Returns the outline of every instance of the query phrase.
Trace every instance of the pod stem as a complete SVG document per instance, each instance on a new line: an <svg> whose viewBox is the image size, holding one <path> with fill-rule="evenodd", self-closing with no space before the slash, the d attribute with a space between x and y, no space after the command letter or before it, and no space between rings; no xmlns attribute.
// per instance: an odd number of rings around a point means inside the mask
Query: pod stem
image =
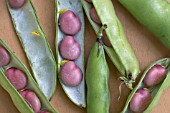
<svg viewBox="0 0 170 113"><path fill-rule="evenodd" d="M107 25L105 23L99 30L97 34L97 38L98 46L98 55L96 56L99 56L101 49L101 48L103 44L102 39L101 39L103 36L103 32L107 27Z"/></svg>
<svg viewBox="0 0 170 113"><path fill-rule="evenodd" d="M102 26L99 30L97 34L97 38L100 39L103 37L103 32L107 27L107 25L106 24L102 25Z"/></svg>
<svg viewBox="0 0 170 113"><path fill-rule="evenodd" d="M133 89L132 85L133 81L128 79L129 78L127 78L123 76L121 76L120 79L125 83L127 87L131 90Z"/></svg>
<svg viewBox="0 0 170 113"><path fill-rule="evenodd" d="M119 102L121 97L122 91L122 86L124 83L125 82L121 82L119 86L119 91L118 102Z"/></svg>

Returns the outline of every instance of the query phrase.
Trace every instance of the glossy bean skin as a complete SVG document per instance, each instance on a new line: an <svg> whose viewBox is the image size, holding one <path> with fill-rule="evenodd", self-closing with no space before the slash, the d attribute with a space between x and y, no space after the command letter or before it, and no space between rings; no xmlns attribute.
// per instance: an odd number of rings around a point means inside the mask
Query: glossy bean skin
<svg viewBox="0 0 170 113"><path fill-rule="evenodd" d="M77 14L73 14L75 13L69 10L67 10L67 11L61 14L59 20L59 24L60 28L62 31L63 32L68 35L74 35L79 32L80 28L81 28L81 24L79 18L75 15Z"/></svg>
<svg viewBox="0 0 170 113"><path fill-rule="evenodd" d="M8 64L9 64L10 60L10 56L6 49L1 45L0 46L0 66L4 66Z"/></svg>
<svg viewBox="0 0 170 113"><path fill-rule="evenodd" d="M92 7L90 11L90 16L93 21L98 24L101 24L101 22L97 13L94 7Z"/></svg>
<svg viewBox="0 0 170 113"><path fill-rule="evenodd" d="M131 92L127 99L125 106L121 113L131 113L132 111L140 111L145 110L141 113L150 113L154 107L157 103L163 91L170 86L170 71L169 73L170 65L169 67L170 62L170 58L165 58L154 62L149 66L148 67L144 72L140 80L136 86ZM149 87L144 84L144 80L148 72L157 66L158 65L164 67L166 70L166 76L163 81L159 84L155 85L151 87ZM143 90L139 93L138 91L141 89L147 90L149 91L143 91ZM139 101L145 99L149 101L143 101L145 102ZM149 104L147 107L144 105L148 104L149 102ZM149 95L151 95L151 100L150 102L150 97ZM138 106L137 105L141 105L141 108ZM131 111L130 107L131 106L132 110ZM134 104L132 105L129 104ZM149 77L148 79L150 79ZM150 81L152 81L151 79ZM139 96L140 94L140 98ZM150 91L150 94L149 93ZM136 98L137 97L139 98ZM135 103L136 101L136 104Z"/></svg>
<svg viewBox="0 0 170 113"><path fill-rule="evenodd" d="M81 83L82 77L82 73L78 66L72 61L68 61L70 62L66 62L61 68L60 73L60 77L63 83L69 86L75 86L79 85L80 81Z"/></svg>
<svg viewBox="0 0 170 113"><path fill-rule="evenodd" d="M166 47L169 49L170 49L170 44L169 46L170 40L170 31L169 33L170 27L170 6L169 8L170 4L168 1L169 0L119 0L119 1L134 17L145 27L157 37L164 45ZM140 10L135 10L138 9Z"/></svg>
<svg viewBox="0 0 170 113"><path fill-rule="evenodd" d="M152 67L147 73L145 77L143 83L144 81L144 83L147 87L151 87L158 84L163 81L166 76L166 69L160 65L156 65Z"/></svg>
<svg viewBox="0 0 170 113"><path fill-rule="evenodd" d="M20 92L21 95L31 108L31 110L32 108L35 113L36 113L40 111L41 105L39 98L37 97L35 93L30 90L25 90Z"/></svg>
<svg viewBox="0 0 170 113"><path fill-rule="evenodd" d="M0 39L0 45L1 45L6 49L9 54L11 59L8 65L4 66L0 66L0 84L9 94L14 104L19 111L19 112L24 113L34 113L34 112L24 99L22 97L19 92L25 89L28 89L34 92L37 96L41 102L42 107L40 108L45 109L51 113L57 113L57 112L51 105L48 100L40 89L27 68L26 67L15 55L12 50L8 47L6 43ZM27 83L25 88L20 90L16 90L16 88L12 85L8 79L5 74L6 71L10 71L8 70L12 68L12 73L15 72L15 74L21 74L25 75L27 79ZM16 68L13 68L14 67Z"/></svg>
<svg viewBox="0 0 170 113"><path fill-rule="evenodd" d="M134 95L132 98L131 102L130 103L130 107L131 111L135 112L136 113L141 113L147 108L151 101L151 95L149 91L145 89L139 89Z"/></svg>
<svg viewBox="0 0 170 113"><path fill-rule="evenodd" d="M71 60L76 60L80 55L81 51L80 44L71 36L65 36L67 37L63 37L65 38L60 42L59 49L61 55L64 59Z"/></svg>
<svg viewBox="0 0 170 113"><path fill-rule="evenodd" d="M110 97L110 95L108 85L108 77L109 75L108 66L106 62L104 51L103 47L100 48L100 51L98 55L98 42L95 42L90 53L90 55L88 59L87 69L86 71L86 75L87 93L87 113L109 113Z"/></svg>
<svg viewBox="0 0 170 113"><path fill-rule="evenodd" d="M108 38L111 44L110 50L106 47L106 49L105 50L108 55L113 63L122 75L119 79L123 80L129 89L133 89L132 86L132 85L135 81L136 78L140 72L140 69L138 61L130 45L127 40L122 26L119 20L116 15L114 8L114 7L111 0L92 0L93 5L83 0L81 0L83 6L87 16L90 22L96 33L97 34L101 26L101 25L96 24L91 18L89 13L92 6L93 7L94 6L99 17L102 23L102 25L107 25L107 29L105 31ZM105 6L104 8L102 7Z"/></svg>
<svg viewBox="0 0 170 113"><path fill-rule="evenodd" d="M24 73L20 70L16 68L11 68L7 69L7 71L5 73L6 76L12 85L18 90L25 88L27 84L27 79L25 73Z"/></svg>
<svg viewBox="0 0 170 113"><path fill-rule="evenodd" d="M57 71L55 59L47 39L48 39L45 34L39 22L34 6L31 0L26 0L26 1L23 7L16 10L10 7L9 2L9 0L6 0L6 1L11 19L13 23L14 28L22 46L26 54L26 58L27 57L31 68L33 73L33 75L37 82L40 88L48 99L50 100L54 93L56 89L57 81ZM12 0L15 1L17 1L16 0Z"/></svg>
<svg viewBox="0 0 170 113"><path fill-rule="evenodd" d="M26 0L8 0L9 2L10 7L14 8L15 9L19 9L20 8L25 4Z"/></svg>

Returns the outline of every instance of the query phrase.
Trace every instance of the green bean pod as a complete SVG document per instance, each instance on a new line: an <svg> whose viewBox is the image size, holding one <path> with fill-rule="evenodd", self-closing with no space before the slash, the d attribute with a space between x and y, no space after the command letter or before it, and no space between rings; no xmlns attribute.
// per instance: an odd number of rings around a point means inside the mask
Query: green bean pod
<svg viewBox="0 0 170 113"><path fill-rule="evenodd" d="M9 67L14 67L18 69L23 71L26 75L28 81L27 82L27 86L23 89L29 89L33 91L38 97L41 103L41 109L49 111L51 113L57 113L57 112L51 105L48 100L40 89L37 84L32 77L32 76L29 71L26 67L14 54L6 44L7 43L3 42L0 38L0 43L8 52L11 58L10 62L9 64L5 66L1 66L0 69L0 83L3 88L8 92L14 104L18 110L22 113L34 113L34 112L27 103L22 97L19 93L6 77L5 72Z"/></svg>
<svg viewBox="0 0 170 113"><path fill-rule="evenodd" d="M56 89L57 76L56 63L51 49L44 32L40 25L35 9L31 1L32 0L26 0L25 4L20 8L18 9L14 9L9 5L9 1L7 0L6 0L9 11L11 15L12 21L17 34L21 43L23 47L27 57L29 61L30 66L33 72L34 77L40 88L48 99L51 99Z"/></svg>
<svg viewBox="0 0 170 113"><path fill-rule="evenodd" d="M170 86L170 66L169 68L170 63L170 59L169 58L166 58L159 60L150 65L144 72L138 84L137 85L132 91L127 99L124 109L123 108L122 113L130 113L132 112L130 108L130 103L132 99L132 98L137 91L137 90L142 88L146 88L150 91L152 100L151 101L147 108L142 112L146 113L150 113L154 107L157 103L163 91L169 86ZM155 66L156 65L160 65L164 68L166 69L166 76L163 81L156 85L151 87L147 87L144 83L144 79L151 68ZM143 101L145 101L144 99Z"/></svg>
<svg viewBox="0 0 170 113"><path fill-rule="evenodd" d="M98 39L100 40L94 44L90 53L88 60L87 68L86 72L86 76L87 92L87 113L109 113L110 98L109 87L108 88L109 71L108 66L105 57L104 50L103 46L100 41L102 39Z"/></svg>
<svg viewBox="0 0 170 113"><path fill-rule="evenodd" d="M59 46L61 42L64 38L66 36L71 36L64 33L59 26L59 19L60 15L66 11L66 10L70 10L71 11L79 18L81 26L79 32L74 35L73 36L75 40L78 44L79 42L81 52L79 57L73 61L78 67L81 70L82 74L82 79L80 83L76 86L69 86L65 85L61 79L62 78L59 77L61 85L66 94L73 103L80 107L86 107L85 90L85 86L84 69L84 25L84 18L82 6L80 1L78 0L55 0L56 2L56 20L55 18L56 24L56 50L58 66L58 73L60 77L60 75L60 71L64 60L64 62L68 59L63 58L59 50Z"/></svg>
<svg viewBox="0 0 170 113"><path fill-rule="evenodd" d="M136 81L135 80L140 71L139 65L135 55L132 49L125 36L122 26L115 13L114 8L114 7L111 0L99 0L101 1L96 0L92 0L92 2L101 21L102 25L107 25L106 34L112 46L112 48L110 48L106 46L104 47L106 52L111 59L113 63L118 69L122 75L122 77L120 77L126 84L131 90L132 88L132 83ZM87 16L90 22L96 33L96 35L101 26L92 21L92 20L89 13L91 8L92 8L92 4L89 3L84 0L81 0L82 3Z"/></svg>
<svg viewBox="0 0 170 113"><path fill-rule="evenodd" d="M139 22L156 36L169 50L170 48L170 44L169 46L170 40L170 31L169 33L170 27L170 2L167 0L119 0L120 3L136 18Z"/></svg>

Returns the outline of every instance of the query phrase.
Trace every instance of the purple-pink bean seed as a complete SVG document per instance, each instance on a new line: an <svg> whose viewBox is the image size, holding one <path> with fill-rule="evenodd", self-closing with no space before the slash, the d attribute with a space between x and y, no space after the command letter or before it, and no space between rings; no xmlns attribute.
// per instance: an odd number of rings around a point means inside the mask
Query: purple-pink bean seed
<svg viewBox="0 0 170 113"><path fill-rule="evenodd" d="M81 51L80 46L72 36L66 36L61 42L59 47L60 53L62 57L69 60L73 60L77 59L80 55Z"/></svg>
<svg viewBox="0 0 170 113"><path fill-rule="evenodd" d="M6 49L1 45L0 46L0 66L5 66L9 64L10 60L10 56Z"/></svg>
<svg viewBox="0 0 170 113"><path fill-rule="evenodd" d="M22 7L26 2L26 0L8 0L9 2L10 7L15 8L13 9L18 9Z"/></svg>
<svg viewBox="0 0 170 113"><path fill-rule="evenodd" d="M37 113L51 113L45 110L42 110Z"/></svg>
<svg viewBox="0 0 170 113"><path fill-rule="evenodd" d="M41 105L40 100L39 99L33 91L29 90L25 90L19 93L21 94L21 95L28 104L29 105L31 109L34 109L32 110L36 113L40 111Z"/></svg>
<svg viewBox="0 0 170 113"><path fill-rule="evenodd" d="M5 73L6 76L12 85L18 90L25 88L27 84L27 79L25 73L20 70L16 68L12 67L13 68L9 68Z"/></svg>
<svg viewBox="0 0 170 113"><path fill-rule="evenodd" d="M151 95L149 91L145 89L141 89L137 90L137 91L132 98L131 102L130 103L130 107L131 111L135 112L136 113L141 113L147 108L150 103L152 98L151 99Z"/></svg>
<svg viewBox="0 0 170 113"><path fill-rule="evenodd" d="M86 0L87 2L92 3L92 0Z"/></svg>
<svg viewBox="0 0 170 113"><path fill-rule="evenodd" d="M81 82L82 78L82 73L78 66L72 61L69 61L65 63L61 68L60 73L60 77L62 81L65 85L72 86L76 86Z"/></svg>
<svg viewBox="0 0 170 113"><path fill-rule="evenodd" d="M112 46L110 41L107 36L105 31L102 32L103 34L102 40L104 44L105 45L109 47L111 47Z"/></svg>
<svg viewBox="0 0 170 113"><path fill-rule="evenodd" d="M144 83L147 87L151 87L158 84L163 81L166 76L166 70L163 66L159 65L156 65L154 66L149 70L145 76L143 83L144 81Z"/></svg>
<svg viewBox="0 0 170 113"><path fill-rule="evenodd" d="M59 24L61 31L65 33L66 34L70 35L74 35L79 32L80 28L81 28L81 24L79 18L75 15L77 14L73 14L75 13L69 10L67 10L67 11L61 14L59 20Z"/></svg>
<svg viewBox="0 0 170 113"><path fill-rule="evenodd" d="M93 21L98 24L101 24L101 21L97 13L95 8L93 6L90 11L90 16Z"/></svg>

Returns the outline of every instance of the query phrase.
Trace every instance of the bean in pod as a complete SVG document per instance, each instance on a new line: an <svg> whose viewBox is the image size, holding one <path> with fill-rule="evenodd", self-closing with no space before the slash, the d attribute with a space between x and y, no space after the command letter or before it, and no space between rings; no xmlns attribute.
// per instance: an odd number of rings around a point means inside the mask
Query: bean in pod
<svg viewBox="0 0 170 113"><path fill-rule="evenodd" d="M104 50L101 39L99 37L98 41L96 41L91 50L88 60L86 72L86 76L87 92L87 113L109 113L110 99L110 94L108 86L109 72L108 65L105 58Z"/></svg>
<svg viewBox="0 0 170 113"><path fill-rule="evenodd" d="M57 82L57 74L56 63L53 54L46 37L44 32L40 25L35 9L31 1L32 0L6 0L6 1L11 18L16 32L25 52L27 57L34 76L34 77L40 88L48 99L51 99L55 91Z"/></svg>
<svg viewBox="0 0 170 113"><path fill-rule="evenodd" d="M10 58L9 54L6 49L2 46L0 44L0 66L4 66L8 64L10 62Z"/></svg>
<svg viewBox="0 0 170 113"><path fill-rule="evenodd" d="M159 99L162 93L170 84L169 82L170 78L170 70L169 63L170 65L170 60L169 58L165 58L160 60L159 60L150 65L144 72L139 82L135 88L133 89L128 98L126 102L126 104L122 112L123 113L129 113L133 112L138 113L147 113L151 112L154 106L155 106Z"/></svg>
<svg viewBox="0 0 170 113"><path fill-rule="evenodd" d="M170 31L169 33L170 27L170 4L169 0L119 0L119 1L134 17L145 27L157 37L162 43L166 47L169 49L170 49L170 44L169 46L170 40ZM137 9L139 10L136 10Z"/></svg>
<svg viewBox="0 0 170 113"><path fill-rule="evenodd" d="M78 0L56 0L56 50L58 66L58 72L61 85L66 94L73 103L80 107L86 107L85 92L84 68L84 18L82 6L80 1Z"/></svg>
<svg viewBox="0 0 170 113"><path fill-rule="evenodd" d="M0 38L0 50L3 46L4 51L0 51L0 56L4 58L10 58L9 62L8 64L4 66L0 66L0 84L9 94L14 104L18 110L22 113L37 113L43 110L48 111L51 113L57 113L57 112L52 106L49 102L48 100L40 89L35 81L29 71L26 67L14 54L6 44L7 43L3 42ZM5 56L8 55L8 57ZM4 53L5 51L5 55Z"/></svg>
<svg viewBox="0 0 170 113"><path fill-rule="evenodd" d="M102 25L107 25L107 29L105 31L106 35L108 38L111 44L111 47L104 46L104 48L106 52L110 58L113 63L117 68L122 75L120 78L120 79L124 81L127 86L131 89L132 89L132 83L136 81L135 80L140 71L139 64L135 55L132 49L125 36L125 34L122 26L120 22L115 13L114 7L111 0L92 0L92 4L88 2L85 0L81 0L84 9L89 21L97 34L99 30ZM90 15L91 9L94 10L93 7L94 7L99 18L101 22L101 24L98 24L95 22L94 21L99 19L93 19L94 14L96 15L94 12L92 17L92 12Z"/></svg>

